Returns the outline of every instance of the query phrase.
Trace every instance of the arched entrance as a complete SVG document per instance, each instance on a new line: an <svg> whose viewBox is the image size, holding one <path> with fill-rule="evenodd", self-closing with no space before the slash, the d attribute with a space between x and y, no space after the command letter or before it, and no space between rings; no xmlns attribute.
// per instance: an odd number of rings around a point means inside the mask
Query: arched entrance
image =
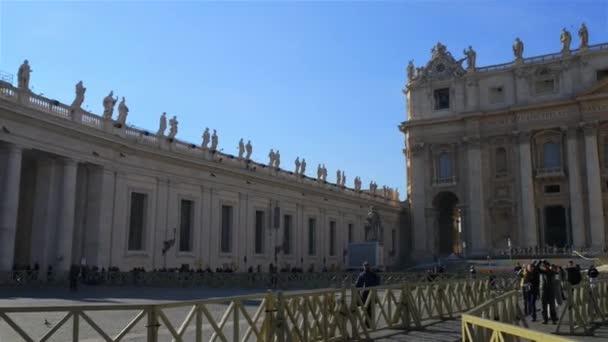
<svg viewBox="0 0 608 342"><path fill-rule="evenodd" d="M449 255L453 253L460 254L461 252L461 242L460 235L461 231L460 220L460 210L457 208L458 198L453 192L441 192L434 197L433 204L437 216L436 220L437 224L436 248L439 255Z"/></svg>

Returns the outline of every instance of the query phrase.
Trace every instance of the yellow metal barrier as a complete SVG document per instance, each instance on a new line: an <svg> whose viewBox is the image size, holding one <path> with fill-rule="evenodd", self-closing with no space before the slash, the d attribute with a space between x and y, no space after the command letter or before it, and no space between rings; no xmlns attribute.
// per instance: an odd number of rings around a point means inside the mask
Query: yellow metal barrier
<svg viewBox="0 0 608 342"><path fill-rule="evenodd" d="M63 340L77 341L89 338L100 338L105 341L114 342L133 337L150 342L171 340L176 341L325 341L370 338L372 333L384 329L419 329L426 319L445 319L481 304L490 297L488 280L462 280L432 283L408 283L363 289L357 288L347 288L288 293L276 292L254 295L159 304L129 305L89 305L42 307L0 307L0 320L10 327L15 336L9 336L9 341L32 341ZM52 320L42 337L38 337L26 321L41 315ZM107 325L108 321L121 330L111 332Z"/></svg>

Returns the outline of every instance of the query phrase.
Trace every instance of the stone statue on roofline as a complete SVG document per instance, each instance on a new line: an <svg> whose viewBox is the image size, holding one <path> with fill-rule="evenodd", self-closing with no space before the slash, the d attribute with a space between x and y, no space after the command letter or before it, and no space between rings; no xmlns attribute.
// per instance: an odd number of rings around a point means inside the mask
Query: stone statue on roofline
<svg viewBox="0 0 608 342"><path fill-rule="evenodd" d="M318 164L317 173L317 180L320 181L322 180L322 173L323 173L322 169L321 164Z"/></svg>
<svg viewBox="0 0 608 342"><path fill-rule="evenodd" d="M464 53L467 59L467 70L470 71L474 71L476 67L476 53L473 49L472 46L469 46L468 49L464 49Z"/></svg>
<svg viewBox="0 0 608 342"><path fill-rule="evenodd" d="M207 127L204 131L202 136L202 140L201 147L206 150L208 147L210 141L210 137L209 128Z"/></svg>
<svg viewBox="0 0 608 342"><path fill-rule="evenodd" d="M81 106L84 101L85 97L86 88L83 86L83 82L79 81L76 85L75 87L75 91L76 95L74 100L70 107L72 110L76 110L81 109Z"/></svg>
<svg viewBox="0 0 608 342"><path fill-rule="evenodd" d="M112 118L114 107L117 101L118 101L118 97L113 97L113 91L111 91L108 96L106 96L103 100L103 104L104 110L103 115L103 119L109 120Z"/></svg>
<svg viewBox="0 0 608 342"><path fill-rule="evenodd" d="M415 77L416 73L415 67L413 63L413 60L408 61L407 72L408 83L413 81Z"/></svg>
<svg viewBox="0 0 608 342"><path fill-rule="evenodd" d="M339 186L341 185L341 171L338 169L336 172L336 185Z"/></svg>
<svg viewBox="0 0 608 342"><path fill-rule="evenodd" d="M218 146L219 140L217 133L217 132L214 128L213 133L213 134L211 138L211 151L216 151Z"/></svg>
<svg viewBox="0 0 608 342"><path fill-rule="evenodd" d="M238 158L239 160L243 159L243 158L245 151L245 147L243 138L242 137L239 141L238 150Z"/></svg>
<svg viewBox="0 0 608 342"><path fill-rule="evenodd" d="M164 136L167 125L166 114L164 111L160 118L159 126L159 130L157 132L157 136L160 137Z"/></svg>
<svg viewBox="0 0 608 342"><path fill-rule="evenodd" d="M170 130L168 138L172 140L173 139L174 139L178 131L178 122L175 115L173 118L171 118L169 122L170 126Z"/></svg>
<svg viewBox="0 0 608 342"><path fill-rule="evenodd" d="M579 49L585 51L588 47L588 43L589 37L587 28L585 24L586 23L582 23L580 27L578 32L580 44Z"/></svg>
<svg viewBox="0 0 608 342"><path fill-rule="evenodd" d="M560 41L562 45L562 49L561 51L563 55L569 55L570 53L570 47L572 38L570 32L565 29L567 28L563 28L560 37Z"/></svg>
<svg viewBox="0 0 608 342"><path fill-rule="evenodd" d="M523 57L524 45L522 41L521 41L519 37L517 37L513 45L513 52L517 63L522 63L523 61Z"/></svg>
<svg viewBox="0 0 608 342"><path fill-rule="evenodd" d="M126 124L126 120L128 115L129 109L126 105L125 97L123 96L121 101L119 104L118 109L119 115L117 121L119 124L124 125Z"/></svg>
<svg viewBox="0 0 608 342"><path fill-rule="evenodd" d="M328 170L327 169L325 165L326 164L322 164L322 177L323 181L327 181Z"/></svg>
<svg viewBox="0 0 608 342"><path fill-rule="evenodd" d="M268 155L269 161L268 165L269 167L273 167L275 162L275 157L276 155L273 149L271 149Z"/></svg>
<svg viewBox="0 0 608 342"><path fill-rule="evenodd" d="M18 71L18 88L22 90L26 90L29 91L29 88L30 74L32 71L29 64L27 58L19 68Z"/></svg>
<svg viewBox="0 0 608 342"><path fill-rule="evenodd" d="M248 140L248 142L245 147L246 149L246 155L245 159L248 160L250 160L252 152L252 145L250 140Z"/></svg>
<svg viewBox="0 0 608 342"><path fill-rule="evenodd" d="M306 162L304 157L301 162L300 170L300 174L301 176L305 176L306 168L307 163Z"/></svg>
<svg viewBox="0 0 608 342"><path fill-rule="evenodd" d="M341 180L341 186L344 187L346 186L346 178L345 173L346 172L342 171Z"/></svg>
<svg viewBox="0 0 608 342"><path fill-rule="evenodd" d="M279 150L278 149L275 153L274 167L278 169L280 168L281 159Z"/></svg>
<svg viewBox="0 0 608 342"><path fill-rule="evenodd" d="M294 163L295 165L295 175L298 175L300 171L301 163L299 159L299 157L297 157Z"/></svg>

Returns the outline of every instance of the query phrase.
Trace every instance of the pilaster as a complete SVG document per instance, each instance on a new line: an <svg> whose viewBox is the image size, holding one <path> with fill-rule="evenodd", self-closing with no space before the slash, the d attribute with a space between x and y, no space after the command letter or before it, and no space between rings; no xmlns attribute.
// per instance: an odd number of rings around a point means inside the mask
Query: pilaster
<svg viewBox="0 0 608 342"><path fill-rule="evenodd" d="M8 271L12 269L14 258L15 239L17 230L17 218L19 203L19 191L21 174L22 156L22 148L13 144L8 144L0 147L0 161L4 164L0 179L0 271Z"/></svg>
<svg viewBox="0 0 608 342"><path fill-rule="evenodd" d="M605 231L601 182L597 135L597 123L587 123L581 124L584 132L587 180L587 184L589 209L589 219L591 238L591 246L598 249L602 249L606 246L605 239Z"/></svg>
<svg viewBox="0 0 608 342"><path fill-rule="evenodd" d="M521 205L522 209L522 234L524 245L523 247L529 247L538 245L538 233L535 202L534 195L534 187L530 140L530 132L517 132L520 168Z"/></svg>
<svg viewBox="0 0 608 342"><path fill-rule="evenodd" d="M69 271L72 259L72 254L74 223L75 204L76 194L77 167L78 163L74 160L65 158L61 160L61 167L63 172L61 186L61 198L57 229L56 244L57 248L56 253L57 253L56 268L58 272Z"/></svg>
<svg viewBox="0 0 608 342"><path fill-rule="evenodd" d="M582 190L580 172L581 174L580 168L578 138L578 129L571 127L567 129L567 152L568 168L569 190L571 218L572 235L572 241L575 248L579 248L585 246L585 231Z"/></svg>

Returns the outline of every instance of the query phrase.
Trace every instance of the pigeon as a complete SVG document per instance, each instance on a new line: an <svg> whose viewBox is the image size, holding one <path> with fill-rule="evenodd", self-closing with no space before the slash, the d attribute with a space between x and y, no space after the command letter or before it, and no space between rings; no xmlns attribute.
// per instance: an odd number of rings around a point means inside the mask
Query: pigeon
<svg viewBox="0 0 608 342"><path fill-rule="evenodd" d="M44 321L44 325L48 328L50 328L51 324L52 325L45 317Z"/></svg>

